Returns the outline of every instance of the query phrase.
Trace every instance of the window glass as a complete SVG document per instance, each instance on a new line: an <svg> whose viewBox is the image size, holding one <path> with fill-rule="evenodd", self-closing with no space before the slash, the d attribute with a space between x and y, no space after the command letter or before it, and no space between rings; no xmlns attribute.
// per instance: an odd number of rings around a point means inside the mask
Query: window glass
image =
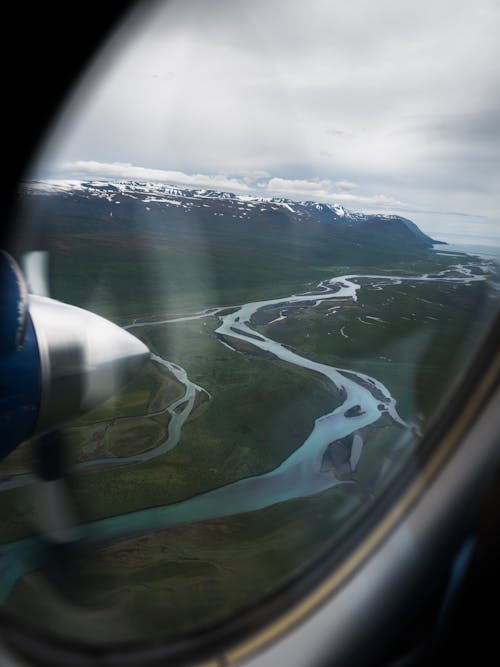
<svg viewBox="0 0 500 667"><path fill-rule="evenodd" d="M152 354L142 371L104 403L63 426L59 433L70 467L68 494L56 499L75 512L74 534L55 560L48 549L36 471L38 440L28 440L0 463L0 598L5 612L51 635L101 645L111 641L178 639L226 620L266 600L345 543L377 501L409 470L418 470L427 431L466 368L498 308L499 204L498 3L489 0L401 3L394 0L310 1L185 0L138 6L76 87L20 189L14 250L28 276L45 276L50 297L104 316L145 342Z"/></svg>

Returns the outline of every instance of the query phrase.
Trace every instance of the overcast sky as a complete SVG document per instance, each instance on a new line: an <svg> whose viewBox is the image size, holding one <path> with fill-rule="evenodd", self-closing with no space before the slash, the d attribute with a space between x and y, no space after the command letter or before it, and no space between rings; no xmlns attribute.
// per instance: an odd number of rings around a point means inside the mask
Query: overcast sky
<svg viewBox="0 0 500 667"><path fill-rule="evenodd" d="M97 59L68 103L33 171L32 177L99 178L153 180L234 191L341 203L354 210L398 212L417 221L422 228L444 238L448 232L500 237L500 39L500 2L496 0L269 0L175 0L171 2L146 3L112 39L106 53Z"/></svg>

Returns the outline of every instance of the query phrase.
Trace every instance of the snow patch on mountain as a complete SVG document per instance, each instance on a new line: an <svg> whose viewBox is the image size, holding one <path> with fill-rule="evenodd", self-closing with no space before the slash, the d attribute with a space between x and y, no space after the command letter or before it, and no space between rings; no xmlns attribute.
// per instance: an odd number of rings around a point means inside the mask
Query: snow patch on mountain
<svg viewBox="0 0 500 667"><path fill-rule="evenodd" d="M110 203L121 202L125 203L144 204L148 211L154 206L155 210L172 207L183 209L188 213L202 208L206 209L211 208L214 215L222 216L225 212L236 219L247 219L271 215L285 217L291 221L303 223L307 222L331 224L388 223L398 222L403 225L423 242L430 245L433 241L419 229L412 221L397 215L387 214L368 214L349 210L340 204L332 204L313 201L295 201L280 197L262 197L245 194L241 195L204 188L194 189L181 188L173 185L154 182L124 181L77 180L47 179L22 183L21 193L26 195L76 197L87 199L101 198Z"/></svg>

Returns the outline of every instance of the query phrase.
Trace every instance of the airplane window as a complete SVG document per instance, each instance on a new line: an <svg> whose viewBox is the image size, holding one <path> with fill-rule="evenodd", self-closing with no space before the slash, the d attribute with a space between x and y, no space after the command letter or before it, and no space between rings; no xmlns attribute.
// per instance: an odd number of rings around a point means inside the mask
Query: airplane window
<svg viewBox="0 0 500 667"><path fill-rule="evenodd" d="M176 0L135 6L70 95L19 188L13 233L0 260L3 294L0 348L3 445L0 464L0 594L2 617L51 640L95 648L168 642L173 646L234 627L235 637L259 626L308 594L352 552L386 516L438 448L448 406L461 387L497 315L499 301L500 213L498 206L498 6L491 0L427 3L294 1Z"/></svg>

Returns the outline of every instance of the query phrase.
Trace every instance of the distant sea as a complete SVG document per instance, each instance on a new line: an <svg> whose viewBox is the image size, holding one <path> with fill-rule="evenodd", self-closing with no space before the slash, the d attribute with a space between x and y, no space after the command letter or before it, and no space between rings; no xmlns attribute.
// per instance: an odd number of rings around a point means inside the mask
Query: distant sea
<svg viewBox="0 0 500 667"><path fill-rule="evenodd" d="M437 252L460 252L479 256L488 259L493 259L500 263L500 237L492 236L466 235L462 234L440 233L437 240L446 242L446 245L435 245L434 248Z"/></svg>

